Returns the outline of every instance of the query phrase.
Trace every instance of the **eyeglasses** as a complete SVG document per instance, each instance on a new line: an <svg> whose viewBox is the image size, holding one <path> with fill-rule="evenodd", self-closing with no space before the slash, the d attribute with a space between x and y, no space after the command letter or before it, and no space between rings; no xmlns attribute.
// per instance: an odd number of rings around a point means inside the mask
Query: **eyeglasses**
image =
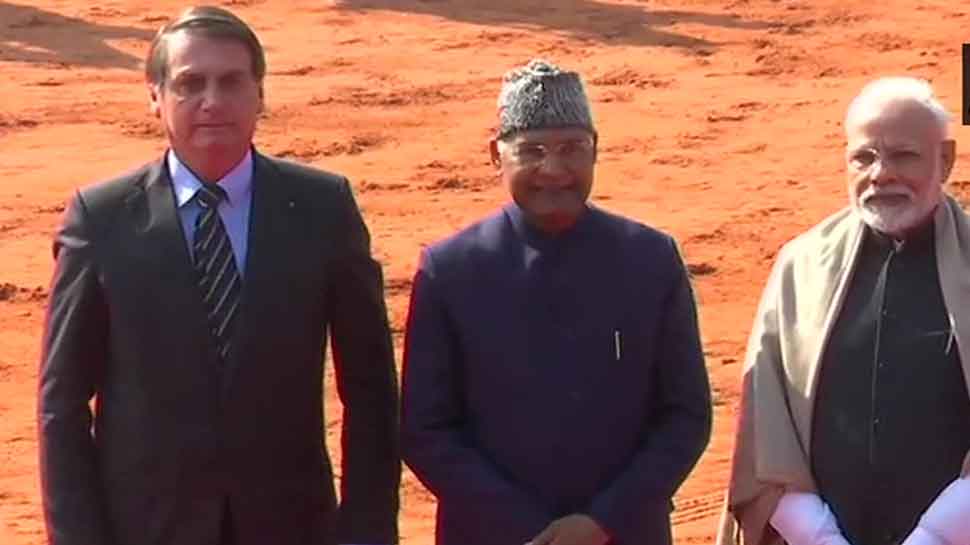
<svg viewBox="0 0 970 545"><path fill-rule="evenodd" d="M519 165L525 167L536 167L540 165L548 158L553 155L559 157L567 166L575 168L586 166L595 156L595 145L591 139L578 139L561 142L553 145L530 142L523 142L508 146L510 158Z"/></svg>

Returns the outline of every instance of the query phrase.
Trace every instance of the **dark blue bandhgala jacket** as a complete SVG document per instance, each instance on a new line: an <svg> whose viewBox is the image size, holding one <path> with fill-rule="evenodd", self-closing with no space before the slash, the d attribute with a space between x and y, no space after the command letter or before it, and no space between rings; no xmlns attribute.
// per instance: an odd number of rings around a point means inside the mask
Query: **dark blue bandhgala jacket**
<svg viewBox="0 0 970 545"><path fill-rule="evenodd" d="M671 497L695 464L710 438L711 400L698 329L695 304L686 269L671 236L592 206L569 232L555 238L544 237L524 222L521 210L511 203L500 212L425 250L414 283L408 319L404 369L402 439L405 462L439 500L436 538L439 545L522 545L559 517L573 513L588 513L610 533L615 545L669 545Z"/></svg>

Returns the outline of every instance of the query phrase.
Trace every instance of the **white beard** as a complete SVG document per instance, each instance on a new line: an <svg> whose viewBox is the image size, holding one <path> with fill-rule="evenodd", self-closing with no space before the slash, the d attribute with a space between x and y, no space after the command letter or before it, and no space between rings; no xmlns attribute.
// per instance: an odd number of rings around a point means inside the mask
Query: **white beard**
<svg viewBox="0 0 970 545"><path fill-rule="evenodd" d="M941 201L942 193L942 188L938 185L919 196L906 186L898 185L893 185L874 191L872 185L857 199L853 200L853 207L864 223L881 233L892 236L901 236L909 230L918 226L931 215ZM906 202L897 204L888 204L875 199L869 200L874 196L887 196L889 195L899 196L907 198Z"/></svg>

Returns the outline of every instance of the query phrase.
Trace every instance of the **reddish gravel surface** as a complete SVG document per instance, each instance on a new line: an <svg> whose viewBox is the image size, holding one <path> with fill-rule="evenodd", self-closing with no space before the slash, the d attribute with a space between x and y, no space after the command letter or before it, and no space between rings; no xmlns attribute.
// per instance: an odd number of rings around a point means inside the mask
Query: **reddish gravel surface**
<svg viewBox="0 0 970 545"><path fill-rule="evenodd" d="M846 202L842 170L841 118L847 102L866 80L880 75L911 74L931 79L948 108L960 112L960 42L965 40L970 1L947 0L859 2L776 0L600 0L343 0L315 3L278 0L222 2L255 26L268 50L267 110L256 139L260 150L344 173L351 177L373 235L375 253L385 266L390 310L398 348L413 268L420 248L495 209L507 199L487 160L487 140L495 120L494 104L502 72L539 55L585 74L602 138L593 202L671 232L680 242L696 280L707 359L715 391L716 425L710 448L676 499L675 534L678 544L711 542L727 476L744 343L762 284L779 245ZM45 542L39 503L34 409L39 340L51 266L50 239L73 188L120 172L159 155L165 143L148 109L140 62L155 28L186 5L170 1L35 0L29 5L0 1L0 311L0 544L37 545ZM407 545L432 543L434 500L409 473L403 484L402 539ZM327 389L329 444L338 445L340 409L333 387ZM950 191L966 196L970 191L967 153L960 153ZM967 143L965 128L955 127L956 139Z"/></svg>

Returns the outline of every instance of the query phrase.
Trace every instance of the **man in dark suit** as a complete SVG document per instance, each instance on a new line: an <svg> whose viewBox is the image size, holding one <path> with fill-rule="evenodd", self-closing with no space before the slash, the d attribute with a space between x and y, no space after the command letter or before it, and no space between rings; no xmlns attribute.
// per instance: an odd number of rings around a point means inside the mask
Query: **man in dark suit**
<svg viewBox="0 0 970 545"><path fill-rule="evenodd" d="M438 545L670 545L670 500L708 443L711 421L710 393L689 279L673 238L659 231L586 204L593 178L597 138L580 76L538 60L506 76L500 99L500 131L491 144L492 157L515 201L500 212L425 250L414 282L405 348L401 451L406 462L438 499Z"/></svg>
<svg viewBox="0 0 970 545"><path fill-rule="evenodd" d="M53 244L56 262L44 335L39 390L39 421L43 501L50 542L55 545L279 545L388 544L395 543L399 476L396 378L379 266L370 255L368 234L346 178L263 156L250 143L263 101L264 54L258 39L246 24L225 9L193 7L160 30L149 51L146 69L153 109L164 126L171 147L164 157L127 175L78 191ZM344 404L341 500L338 508L324 437L322 394L324 346L329 329L338 388Z"/></svg>

